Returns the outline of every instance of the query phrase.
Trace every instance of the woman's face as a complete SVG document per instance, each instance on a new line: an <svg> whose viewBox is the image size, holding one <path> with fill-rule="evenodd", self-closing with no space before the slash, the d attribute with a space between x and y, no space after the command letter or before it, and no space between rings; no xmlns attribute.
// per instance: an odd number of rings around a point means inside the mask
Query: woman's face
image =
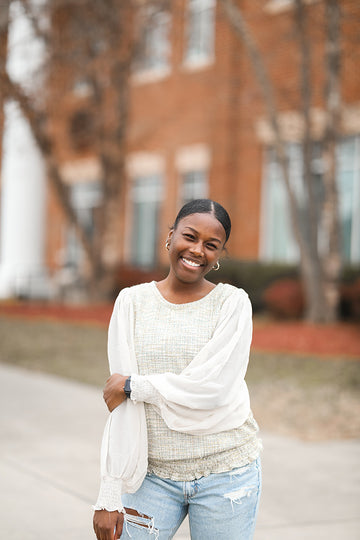
<svg viewBox="0 0 360 540"><path fill-rule="evenodd" d="M171 269L179 280L183 282L192 283L199 281L208 273L217 262L223 249L226 239L225 231L222 225L213 214L207 213L195 213L181 219L176 228L170 232L168 237L170 245L169 251L170 263Z"/></svg>

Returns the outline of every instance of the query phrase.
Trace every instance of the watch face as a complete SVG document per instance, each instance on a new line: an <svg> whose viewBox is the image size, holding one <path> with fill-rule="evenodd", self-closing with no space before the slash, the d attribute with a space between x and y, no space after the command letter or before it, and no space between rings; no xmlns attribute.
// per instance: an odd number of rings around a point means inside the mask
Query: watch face
<svg viewBox="0 0 360 540"><path fill-rule="evenodd" d="M131 379L130 377L126 379L124 387L124 391L127 397L129 398L131 393L131 387L130 382L131 384Z"/></svg>

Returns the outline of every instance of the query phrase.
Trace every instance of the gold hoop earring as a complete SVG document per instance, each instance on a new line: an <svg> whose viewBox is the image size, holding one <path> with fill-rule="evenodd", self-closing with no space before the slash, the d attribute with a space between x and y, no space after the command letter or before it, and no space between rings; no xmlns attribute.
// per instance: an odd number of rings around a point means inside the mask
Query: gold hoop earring
<svg viewBox="0 0 360 540"><path fill-rule="evenodd" d="M170 247L170 243L169 240L167 240L165 246L168 251L169 251Z"/></svg>
<svg viewBox="0 0 360 540"><path fill-rule="evenodd" d="M214 271L218 271L220 268L220 264L218 260L215 266L213 266L213 269Z"/></svg>

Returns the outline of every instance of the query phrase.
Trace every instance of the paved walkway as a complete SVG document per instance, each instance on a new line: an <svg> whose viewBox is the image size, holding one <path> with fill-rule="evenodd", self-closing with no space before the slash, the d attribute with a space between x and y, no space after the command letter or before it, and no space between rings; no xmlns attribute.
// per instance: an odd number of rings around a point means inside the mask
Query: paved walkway
<svg viewBox="0 0 360 540"><path fill-rule="evenodd" d="M46 375L0 365L1 390L0 395L0 537L9 540L90 540L95 538L92 531L92 504L97 496L100 440L107 413L98 389ZM264 450L263 459L264 486L255 540L360 540L360 440L310 443L263 433ZM189 539L187 522L174 538L178 540Z"/></svg>

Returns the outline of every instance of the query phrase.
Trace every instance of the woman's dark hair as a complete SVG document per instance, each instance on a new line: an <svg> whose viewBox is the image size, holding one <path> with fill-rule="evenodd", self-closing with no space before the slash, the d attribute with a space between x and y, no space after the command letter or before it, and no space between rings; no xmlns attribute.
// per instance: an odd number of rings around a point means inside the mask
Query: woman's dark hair
<svg viewBox="0 0 360 540"><path fill-rule="evenodd" d="M176 229L178 224L180 220L189 215L200 213L209 213L213 215L222 225L225 231L226 237L225 244L230 236L231 228L231 221L228 213L225 208L215 201L208 199L195 199L185 204L180 210L174 222L173 229Z"/></svg>

